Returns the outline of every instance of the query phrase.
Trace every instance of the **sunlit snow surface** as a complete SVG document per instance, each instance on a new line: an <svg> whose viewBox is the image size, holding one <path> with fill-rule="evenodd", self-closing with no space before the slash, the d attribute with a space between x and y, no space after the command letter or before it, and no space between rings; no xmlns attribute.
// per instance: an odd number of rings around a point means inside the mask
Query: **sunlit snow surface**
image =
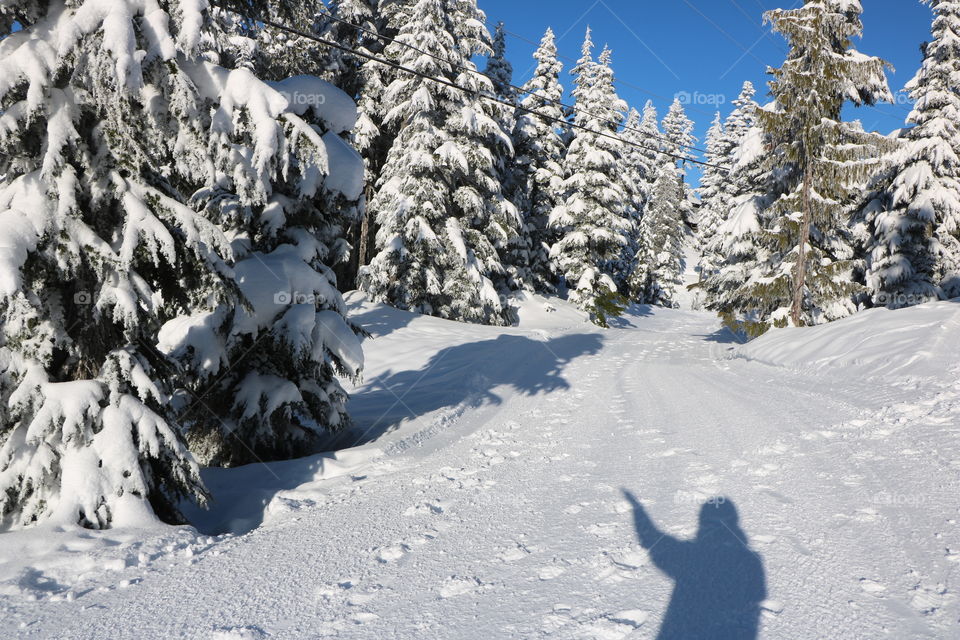
<svg viewBox="0 0 960 640"><path fill-rule="evenodd" d="M217 502L208 514L191 513L200 529L149 526L100 532L44 529L0 534L0 612L5 636L83 638L654 638L661 632L715 638L735 627L752 638L751 620L763 638L957 638L960 493L960 303L941 303L900 311L871 311L823 328L778 331L743 347L708 314L636 307L609 331L600 331L560 300L524 300L521 327L504 329L463 325L392 310L351 294L352 317L367 328L365 383L353 390L354 427L326 444L353 449L294 461L204 473Z"/></svg>

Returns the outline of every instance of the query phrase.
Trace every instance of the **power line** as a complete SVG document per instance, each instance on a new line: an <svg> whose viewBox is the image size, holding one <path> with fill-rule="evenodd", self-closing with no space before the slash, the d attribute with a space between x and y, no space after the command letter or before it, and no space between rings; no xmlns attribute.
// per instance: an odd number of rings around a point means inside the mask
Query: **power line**
<svg viewBox="0 0 960 640"><path fill-rule="evenodd" d="M729 172L729 168L693 159L687 156L675 154L627 140L613 134L595 130L582 125L545 115L536 111L499 98L466 88L446 79L434 77L386 59L330 41L310 33L277 22L268 18L254 18L233 8L224 6L212 0L211 5L237 14L248 19L293 35L307 39L330 47L416 76L463 92L487 100L537 116L543 119L563 126L581 130L631 146L656 153L685 162Z"/></svg>
<svg viewBox="0 0 960 640"><path fill-rule="evenodd" d="M365 33L385 41L405 47L431 58L449 65L453 68L458 70L481 75L486 75L477 69L460 65L453 61L417 47L411 44L406 43L354 24L330 14L324 14L324 18L347 26L359 32ZM543 96L535 92L516 85L506 83L506 86L517 92L539 98L544 101L572 112L579 112L602 121L622 128L623 131L629 131L642 134L648 137L675 144L663 135L650 133L631 127L623 126L606 118L577 107ZM679 147L706 154L706 150L690 145L678 144Z"/></svg>
<svg viewBox="0 0 960 640"><path fill-rule="evenodd" d="M670 97L656 93L632 83L626 81L621 78L615 81L615 85L630 88L658 99L666 101L671 101ZM504 29L504 33L533 46L539 46L538 42L520 34ZM699 108L694 105L687 105L687 109L706 115L713 117L714 113ZM577 60L569 56L564 55L557 53L558 59L576 64ZM707 152L702 149L695 149L705 154Z"/></svg>

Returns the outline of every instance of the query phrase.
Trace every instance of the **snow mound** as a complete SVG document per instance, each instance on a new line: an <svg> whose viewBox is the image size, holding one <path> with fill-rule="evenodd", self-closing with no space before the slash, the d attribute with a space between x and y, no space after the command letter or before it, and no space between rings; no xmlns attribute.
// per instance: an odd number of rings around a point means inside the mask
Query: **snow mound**
<svg viewBox="0 0 960 640"><path fill-rule="evenodd" d="M517 294L510 299L510 304L516 308L519 320L518 327L523 329L540 330L553 330L589 325L590 321L589 315L567 301L554 297L544 297L539 295L522 292Z"/></svg>
<svg viewBox="0 0 960 640"><path fill-rule="evenodd" d="M847 374L855 372L867 377L886 376L943 375L960 367L960 356L956 349L960 334L960 300L949 302L938 302L901 310L873 309L831 324L808 328L792 328L776 330L736 350L735 357L756 361L771 365L815 372L843 371Z"/></svg>

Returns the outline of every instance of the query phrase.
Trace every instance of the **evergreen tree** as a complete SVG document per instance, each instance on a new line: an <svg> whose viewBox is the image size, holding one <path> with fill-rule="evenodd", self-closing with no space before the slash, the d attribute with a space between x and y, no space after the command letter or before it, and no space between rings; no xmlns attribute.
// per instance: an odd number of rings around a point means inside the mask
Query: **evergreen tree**
<svg viewBox="0 0 960 640"><path fill-rule="evenodd" d="M492 44L493 53L489 56L485 74L493 85L493 100L487 102L487 107L504 132L512 133L516 125L518 95L512 84L513 67L506 58L506 35L504 26L502 22L497 24ZM517 231L510 239L503 255L503 265L507 275L507 284L511 290L533 289L529 270L531 247L531 240L524 232L525 223L521 222ZM512 139L510 145L499 144L492 148L497 178L507 201L517 207L517 214L522 216L519 206L523 198L522 189L524 179L517 161Z"/></svg>
<svg viewBox="0 0 960 640"><path fill-rule="evenodd" d="M700 266L701 284L714 275L724 261L729 258L737 259L725 248L731 239L719 237L721 230L729 219L738 201L759 187L749 175L756 159L750 162L741 161L740 156L748 136L756 121L756 111L759 107L753 99L755 92L753 85L747 80L734 104L734 108L722 125L722 132L713 143L713 148L710 155L722 169L708 168L701 182L715 190L707 193L706 201L701 191L701 199L703 203L699 232L702 253ZM730 229L741 229L739 225L732 225ZM708 151L712 148L708 137Z"/></svg>
<svg viewBox="0 0 960 640"><path fill-rule="evenodd" d="M337 277L344 288L355 288L360 267L369 263L374 234L367 208L367 198L371 193L386 155L381 133L382 113L379 102L385 85L395 72L382 64L352 53L319 44L321 50L318 57L323 61L323 77L351 96L358 103L358 119L353 131L353 142L363 157L366 170L364 195L345 232L351 251L347 260L337 265ZM378 0L334 0L330 3L328 15L320 14L317 29L321 37L361 53L380 55L383 51L385 39L396 35L395 30L389 29Z"/></svg>
<svg viewBox="0 0 960 640"><path fill-rule="evenodd" d="M573 130L571 142L564 160L564 179L565 199L551 214L550 224L561 232L561 238L552 248L551 255L556 261L570 291L570 299L583 309L596 315L598 300L617 292L613 270L627 244L630 227L628 194L623 183L620 171L624 146L614 137L606 137L600 133L616 134L627 106L618 98L614 89L609 50L604 50L599 62L592 59L593 44L588 29L580 60L572 72L576 77L574 96L576 108L574 123L580 127Z"/></svg>
<svg viewBox="0 0 960 640"><path fill-rule="evenodd" d="M549 215L560 203L563 192L563 158L565 150L555 122L563 118L563 110L560 105L563 95L563 88L560 83L562 64L558 61L554 32L548 29L534 55L537 65L534 75L524 86L524 96L520 103L512 136L516 155L517 180L512 195L523 217L523 231L519 236L525 255L525 260L517 262L527 269L519 278L540 292L554 292L556 278L555 267L550 258L550 247L556 240L554 229L549 226Z"/></svg>
<svg viewBox="0 0 960 640"><path fill-rule="evenodd" d="M662 162L662 156L660 152L663 142L663 137L659 128L658 112L652 102L648 100L643 111L639 133L628 132L627 139L642 145L644 149L637 149L638 153L634 158L643 185L644 195L644 208L649 203L649 194L658 175Z"/></svg>
<svg viewBox="0 0 960 640"><path fill-rule="evenodd" d="M807 0L801 9L768 11L766 18L789 40L790 50L785 64L772 71L771 92L776 104L757 113L767 150L765 192L770 200L761 217L763 256L746 285L750 290L736 297L752 303L736 310L740 315L756 318L760 325L811 324L840 318L854 311L852 297L858 290L852 279L854 253L849 227L854 187L863 183L876 166L877 145L883 144L879 137L864 133L859 124L840 121L842 105L848 100L858 105L892 99L883 73L885 62L861 54L852 47L851 39L862 34L861 9L858 0Z"/></svg>
<svg viewBox="0 0 960 640"><path fill-rule="evenodd" d="M677 295L683 280L683 248L686 230L682 215L684 210L683 202L684 196L681 177L674 161L666 158L651 191L650 203L640 224L640 247L633 264L629 279L630 293L632 298L642 303L673 308L677 306Z"/></svg>
<svg viewBox="0 0 960 640"><path fill-rule="evenodd" d="M499 22L496 27L492 43L492 53L489 57L485 73L492 83L493 89L493 94L497 97L514 103L517 99L516 92L512 85L513 68L511 64L506 58L506 36L504 22Z"/></svg>
<svg viewBox="0 0 960 640"><path fill-rule="evenodd" d="M649 186L647 182L650 171L648 156L651 152L656 153L656 140L651 141L642 129L641 114L635 109L631 109L621 136L628 144L624 145L623 178L629 195L628 206L631 223L631 230L628 243L624 250L627 257L626 264L629 265L633 257L639 249L639 235L640 223L649 194ZM629 274L629 266L623 273L624 281ZM618 282L619 287L626 282Z"/></svg>
<svg viewBox="0 0 960 640"><path fill-rule="evenodd" d="M866 283L874 304L898 307L916 304L943 296L950 297L960 296L960 146L960 97L956 90L960 69L960 3L942 0L926 0L934 12L933 41L925 46L923 65L907 88L915 105L907 121L913 126L903 134L903 144L887 158L891 167L877 180L876 195L862 214L868 232Z"/></svg>
<svg viewBox="0 0 960 640"><path fill-rule="evenodd" d="M754 295L753 288L747 286L757 267L767 259L768 253L762 242L760 222L763 211L769 206L773 196L765 192L767 173L764 168L767 160L764 133L758 126L747 130L730 160L730 171L727 181L728 188L727 213L706 249L715 257L715 269L707 274L701 285L705 292L705 308L719 312L729 327L755 338L767 329L755 311L761 305Z"/></svg>
<svg viewBox="0 0 960 640"><path fill-rule="evenodd" d="M699 192L701 205L697 231L701 252L700 270L701 280L715 270L714 256L708 249L725 217L725 195L728 172L723 169L728 159L728 138L718 111L706 136L706 163L700 183Z"/></svg>
<svg viewBox="0 0 960 640"><path fill-rule="evenodd" d="M376 54L383 50L383 42L378 36L382 29L382 23L378 11L378 0L332 0L329 5L328 13L322 12L316 17L318 35L324 39L361 53ZM371 62L358 55L321 44L317 44L321 52L321 58L325 73L323 77L357 100L363 92L367 83L365 68Z"/></svg>
<svg viewBox="0 0 960 640"><path fill-rule="evenodd" d="M757 176L756 167L762 149L747 149L749 136L756 125L759 106L754 100L756 90L751 82L745 81L737 99L733 103L735 107L723 124L724 134L719 150L722 155L722 164L730 170L721 184L722 188L715 209L721 213L721 221L725 222L728 218L735 202L745 195L753 192ZM760 141L756 137L753 142Z"/></svg>
<svg viewBox="0 0 960 640"><path fill-rule="evenodd" d="M676 97L662 123L662 144L664 153L683 158L690 157L690 147L697 141L693 134L694 124L688 117L680 99ZM679 158L673 158L675 163Z"/></svg>
<svg viewBox="0 0 960 640"><path fill-rule="evenodd" d="M745 140L749 130L753 128L756 122L756 110L760 107L754 100L756 90L750 81L745 81L738 98L733 101L734 109L725 121L723 126L727 140L726 144L728 159L731 159L739 147Z"/></svg>
<svg viewBox="0 0 960 640"><path fill-rule="evenodd" d="M351 124L337 108L337 92L327 85L312 87L329 93L328 107L314 115L283 98L282 87L269 87L245 68L231 70L215 64L228 37L217 20L198 3L180 2L169 13L131 0L104 3L91 0L65 5L25 0L0 6L6 31L0 34L0 144L0 210L4 276L0 299L0 517L5 525L23 525L43 519L98 528L158 516L169 522L183 521L176 506L182 497L205 500L195 461L184 445L177 423L189 387L226 420L231 410L202 395L219 370L244 367L238 345L268 334L279 343L298 334L302 360L358 372L360 354L334 285L325 279L323 311L270 328L277 306L252 293L250 259L272 244L278 248L269 255L278 274L297 269L311 282L325 277L318 261L327 248L298 229L330 230L317 205L346 196L356 171L334 172L335 162L350 157L338 134ZM331 391L331 378L308 368L299 374L302 395L321 395ZM258 413L267 423L299 402L289 394L273 398ZM317 400L326 410L310 417L326 426L342 407L342 397ZM282 370L285 351L263 362L270 372ZM237 388L225 379L215 390L232 399ZM280 260L280 237L288 243L289 259ZM328 176L341 186L340 195L331 194ZM310 126L324 121L331 134ZM175 341L183 353L166 350ZM13 17L22 29L11 33Z"/></svg>
<svg viewBox="0 0 960 640"><path fill-rule="evenodd" d="M458 320L496 324L508 323L512 313L499 297L507 288L507 273L502 260L511 239L519 232L520 221L515 207L504 197L495 159L510 152L510 137L503 132L488 101L480 96L494 92L489 79L475 71L471 56L492 54L482 15L472 0L418 0L384 55L389 59L430 76L448 79L467 90L463 92L424 78L405 74L397 77L383 93L383 104L390 106L383 123L398 130L369 207L378 224L376 258L361 271L361 284L375 299L403 308ZM408 43L430 52L434 57L425 56L402 45Z"/></svg>
<svg viewBox="0 0 960 640"><path fill-rule="evenodd" d="M691 147L698 141L693 135L694 124L688 117L678 97L672 104L662 123L662 145L663 152L678 169L676 173L682 196L680 204L682 219L685 223L693 224L693 205L694 198L692 189L686 181L686 160L693 157ZM660 177L658 173L656 179Z"/></svg>

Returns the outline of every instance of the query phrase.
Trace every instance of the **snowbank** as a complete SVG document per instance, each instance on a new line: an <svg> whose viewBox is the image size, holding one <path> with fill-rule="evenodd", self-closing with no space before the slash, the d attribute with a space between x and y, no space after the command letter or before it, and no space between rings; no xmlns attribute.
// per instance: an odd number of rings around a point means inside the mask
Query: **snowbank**
<svg viewBox="0 0 960 640"><path fill-rule="evenodd" d="M831 324L808 328L775 330L735 351L736 357L772 365L815 372L843 371L845 375L856 374L866 377L883 376L944 376L960 367L960 300L927 304L902 310L874 309Z"/></svg>

